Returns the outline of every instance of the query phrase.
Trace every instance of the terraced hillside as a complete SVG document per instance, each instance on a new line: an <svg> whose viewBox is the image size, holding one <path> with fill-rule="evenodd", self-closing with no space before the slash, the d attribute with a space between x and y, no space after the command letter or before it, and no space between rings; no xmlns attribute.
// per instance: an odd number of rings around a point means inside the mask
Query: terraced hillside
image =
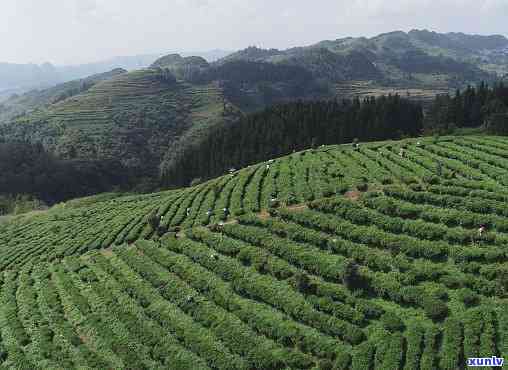
<svg viewBox="0 0 508 370"><path fill-rule="evenodd" d="M98 368L333 369L462 369L468 357L506 357L508 353L508 252L507 170L508 140L499 137L467 136L362 144L355 150L350 145L322 147L253 166L194 187L141 196L91 198L58 206L45 213L18 217L0 226L0 368Z"/></svg>
<svg viewBox="0 0 508 370"><path fill-rule="evenodd" d="M32 112L40 108L76 95L85 91L100 82L127 72L126 70L119 68L107 72L93 75L86 78L74 80L54 86L50 88L39 90L33 90L24 94L11 96L0 104L0 124L7 123L13 119L27 113Z"/></svg>
<svg viewBox="0 0 508 370"><path fill-rule="evenodd" d="M177 81L169 72L158 69L146 69L117 75L107 80L96 84L84 92L42 108L37 111L19 118L13 123L0 129L0 133L7 139L23 139L34 143L41 142L48 149L64 159L107 160L118 160L127 169L142 174L149 172L157 172L160 161L171 145L197 127L206 127L223 121L224 106L222 92L216 84L193 85Z"/></svg>

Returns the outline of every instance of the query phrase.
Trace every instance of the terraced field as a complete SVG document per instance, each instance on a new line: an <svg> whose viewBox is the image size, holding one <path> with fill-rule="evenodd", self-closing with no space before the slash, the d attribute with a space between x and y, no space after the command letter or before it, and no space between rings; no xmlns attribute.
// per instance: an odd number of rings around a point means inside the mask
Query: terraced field
<svg viewBox="0 0 508 370"><path fill-rule="evenodd" d="M42 108L23 116L4 128L6 137L19 138L33 142L42 142L46 148L66 159L101 160L109 160L120 161L125 168L131 168L141 175L150 172L157 172L161 161L171 147L185 135L190 135L196 127L201 130L224 121L222 90L214 84L194 85L172 79L159 69L145 69L116 75L107 80L98 83L86 91Z"/></svg>
<svg viewBox="0 0 508 370"><path fill-rule="evenodd" d="M0 368L33 368L230 369L464 369L468 357L508 356L508 215L507 138L468 136L363 144L356 150L350 146L333 146L310 150L246 168L191 188L146 195L137 195L61 205L45 213L21 217L0 226Z"/></svg>

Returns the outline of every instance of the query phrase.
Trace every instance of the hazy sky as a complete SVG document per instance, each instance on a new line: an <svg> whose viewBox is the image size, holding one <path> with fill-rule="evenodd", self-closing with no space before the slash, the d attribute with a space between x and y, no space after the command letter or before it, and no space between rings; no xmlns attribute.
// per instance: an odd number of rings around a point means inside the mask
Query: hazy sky
<svg viewBox="0 0 508 370"><path fill-rule="evenodd" d="M173 51L204 51L217 48L232 50L252 45L280 48L309 44L325 39L334 39L347 36L369 36L398 29L425 28L442 32L455 31L484 34L508 34L508 0L242 0L0 0L0 61L24 63L49 61L56 64L78 63L99 60L114 56Z"/></svg>

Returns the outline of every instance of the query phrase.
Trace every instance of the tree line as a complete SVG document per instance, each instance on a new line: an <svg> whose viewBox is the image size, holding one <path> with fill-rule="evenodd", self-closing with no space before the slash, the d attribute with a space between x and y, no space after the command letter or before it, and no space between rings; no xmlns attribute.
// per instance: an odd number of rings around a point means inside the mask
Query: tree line
<svg viewBox="0 0 508 370"><path fill-rule="evenodd" d="M300 101L272 107L261 112L249 115L237 122L233 122L212 129L207 135L178 153L172 153L161 165L162 182L164 186L178 186L187 185L193 178L207 178L219 175L232 166L238 168L261 161L319 145L347 143L356 139L364 141L391 139L420 134L423 126L423 114L421 106L395 95L377 98L371 97L366 99L319 101L306 102Z"/></svg>
<svg viewBox="0 0 508 370"><path fill-rule="evenodd" d="M425 120L425 127L427 132L447 133L451 132L456 128L468 128L484 126L489 133L506 135L508 132L508 87L503 82L495 84L491 87L485 83L482 83L476 87L470 86L461 91L457 90L455 95L446 94L436 96L433 103L430 107Z"/></svg>
<svg viewBox="0 0 508 370"><path fill-rule="evenodd" d="M109 191L117 187L129 185L128 176L119 163L92 161L70 160L61 160L45 150L41 144L33 144L25 142L0 142L0 197L4 206L0 206L0 215L8 211L8 204L17 202L12 196L28 195L46 203L50 204L77 197Z"/></svg>

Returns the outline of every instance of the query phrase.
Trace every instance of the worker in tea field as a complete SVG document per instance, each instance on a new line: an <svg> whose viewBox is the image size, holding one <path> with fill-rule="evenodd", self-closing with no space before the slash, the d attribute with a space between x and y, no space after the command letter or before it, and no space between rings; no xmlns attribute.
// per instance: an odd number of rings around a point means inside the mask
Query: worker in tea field
<svg viewBox="0 0 508 370"><path fill-rule="evenodd" d="M485 225L481 225L478 230L478 234L480 238L483 236L486 231L486 227Z"/></svg>
<svg viewBox="0 0 508 370"><path fill-rule="evenodd" d="M442 174L442 165L440 161L437 162L436 171L438 176L441 176Z"/></svg>
<svg viewBox="0 0 508 370"><path fill-rule="evenodd" d="M401 158L405 158L405 152L404 148L400 148L399 155Z"/></svg>

